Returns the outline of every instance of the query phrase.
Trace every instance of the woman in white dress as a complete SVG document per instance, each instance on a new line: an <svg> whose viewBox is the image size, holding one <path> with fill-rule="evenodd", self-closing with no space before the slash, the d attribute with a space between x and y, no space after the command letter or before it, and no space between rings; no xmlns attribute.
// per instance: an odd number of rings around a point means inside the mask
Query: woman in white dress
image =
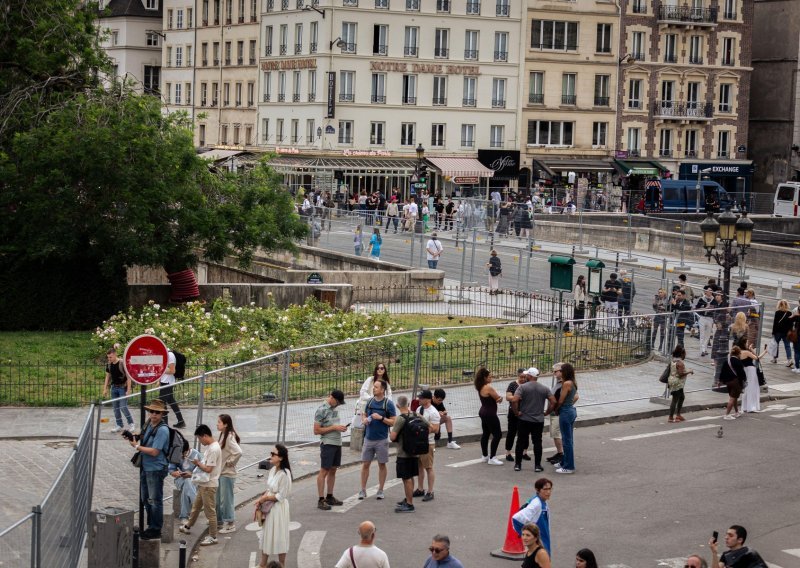
<svg viewBox="0 0 800 568"><path fill-rule="evenodd" d="M270 454L270 462L272 466L267 479L267 490L255 503L256 508L260 507L263 502L275 501L264 522L261 538L261 561L257 567L266 568L269 561L269 555L278 555L281 566L285 566L286 554L289 550L290 498L292 483L292 477L287 448L281 444L277 444Z"/></svg>
<svg viewBox="0 0 800 568"><path fill-rule="evenodd" d="M767 348L759 355L756 354L751 344L747 348L743 347L746 343L746 336L741 338L737 345L742 349L739 357L742 361L747 379L747 382L743 390L741 407L743 412L747 413L752 412L760 412L760 388L758 382L757 373L755 365L767 352Z"/></svg>

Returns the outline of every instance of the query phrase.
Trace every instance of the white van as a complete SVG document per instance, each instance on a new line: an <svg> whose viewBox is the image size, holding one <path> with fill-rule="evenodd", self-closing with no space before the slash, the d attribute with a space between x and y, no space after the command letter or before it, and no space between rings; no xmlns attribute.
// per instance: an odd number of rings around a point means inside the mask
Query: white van
<svg viewBox="0 0 800 568"><path fill-rule="evenodd" d="M785 182L779 184L775 192L773 215L783 217L796 217L800 216L799 206L800 204L800 182Z"/></svg>

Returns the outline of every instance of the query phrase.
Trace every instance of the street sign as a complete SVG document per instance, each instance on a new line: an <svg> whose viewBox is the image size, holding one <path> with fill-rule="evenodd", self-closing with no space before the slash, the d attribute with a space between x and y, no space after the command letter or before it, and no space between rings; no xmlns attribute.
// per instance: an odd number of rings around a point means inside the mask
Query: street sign
<svg viewBox="0 0 800 568"><path fill-rule="evenodd" d="M313 272L308 275L307 280L307 284L322 284L323 282L323 277L317 272Z"/></svg>
<svg viewBox="0 0 800 568"><path fill-rule="evenodd" d="M418 180L419 179L416 173L415 173L410 176L410 180L412 183L416 183Z"/></svg>
<svg viewBox="0 0 800 568"><path fill-rule="evenodd" d="M427 189L427 183L418 183L420 182L414 184L414 185L416 189Z"/></svg>
<svg viewBox="0 0 800 568"><path fill-rule="evenodd" d="M126 371L133 381L140 385L147 385L157 382L166 370L168 357L167 347L159 338L151 335L140 335L132 340L126 348L123 357L123 363Z"/></svg>
<svg viewBox="0 0 800 568"><path fill-rule="evenodd" d="M479 183L479 178L470 176L458 176L454 177L452 181L456 184L461 185L473 185Z"/></svg>

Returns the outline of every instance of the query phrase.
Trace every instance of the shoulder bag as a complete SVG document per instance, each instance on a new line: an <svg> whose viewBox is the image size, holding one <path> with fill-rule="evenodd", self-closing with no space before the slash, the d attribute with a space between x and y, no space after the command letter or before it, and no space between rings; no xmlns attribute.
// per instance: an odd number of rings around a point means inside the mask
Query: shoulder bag
<svg viewBox="0 0 800 568"><path fill-rule="evenodd" d="M254 520L261 526L262 526L275 503L275 501L265 501L260 504L255 510L254 516Z"/></svg>
<svg viewBox="0 0 800 568"><path fill-rule="evenodd" d="M659 382L664 383L662 384L667 384L671 373L671 368L672 362L670 361L662 373L659 378Z"/></svg>
<svg viewBox="0 0 800 568"><path fill-rule="evenodd" d="M763 387L767 385L767 384L760 360L757 360L755 363L756 371L759 387Z"/></svg>

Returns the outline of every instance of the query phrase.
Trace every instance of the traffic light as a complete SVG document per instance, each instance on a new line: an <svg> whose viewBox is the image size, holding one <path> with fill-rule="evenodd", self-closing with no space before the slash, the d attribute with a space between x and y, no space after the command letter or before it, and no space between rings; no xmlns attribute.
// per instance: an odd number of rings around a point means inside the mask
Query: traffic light
<svg viewBox="0 0 800 568"><path fill-rule="evenodd" d="M426 163L421 163L418 168L418 182L421 184L427 184L428 172L428 167Z"/></svg>

